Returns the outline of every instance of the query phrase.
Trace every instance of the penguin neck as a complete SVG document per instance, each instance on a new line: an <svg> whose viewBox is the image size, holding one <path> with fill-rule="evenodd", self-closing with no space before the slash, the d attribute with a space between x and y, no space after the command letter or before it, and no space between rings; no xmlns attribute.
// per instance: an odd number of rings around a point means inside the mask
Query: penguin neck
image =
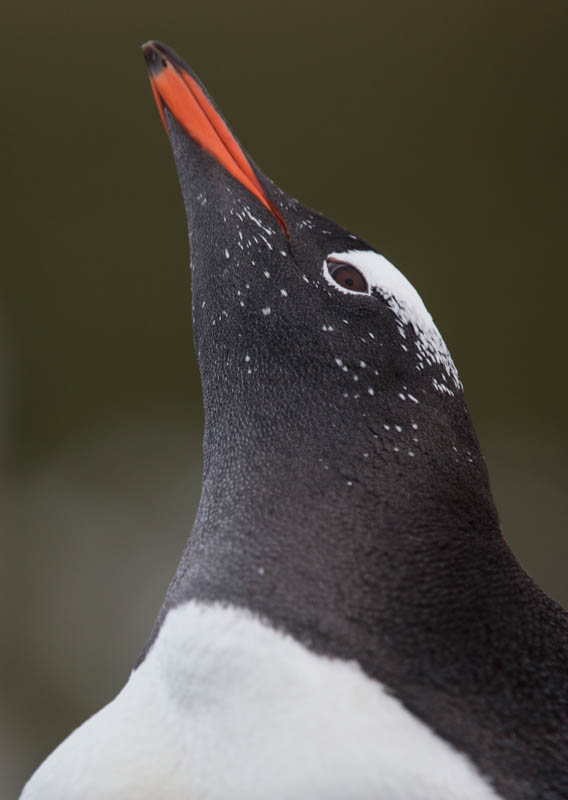
<svg viewBox="0 0 568 800"><path fill-rule="evenodd" d="M511 558L502 540L482 458L469 422L460 445L449 445L444 459L439 452L429 453L413 434L421 429L392 430L364 420L356 429L345 431L337 420L320 426L308 409L294 425L280 425L266 415L244 429L239 428L238 410L206 425L203 493L194 528L166 601L166 608L192 598L247 607L303 640L333 643L338 655L353 652L353 637L362 636L362 630L380 629L382 639L401 615L409 618L405 641L414 626L418 638L439 618L458 617L471 596L462 590L465 581L473 592L490 592L485 563ZM435 424L431 423L427 438L436 440Z"/></svg>

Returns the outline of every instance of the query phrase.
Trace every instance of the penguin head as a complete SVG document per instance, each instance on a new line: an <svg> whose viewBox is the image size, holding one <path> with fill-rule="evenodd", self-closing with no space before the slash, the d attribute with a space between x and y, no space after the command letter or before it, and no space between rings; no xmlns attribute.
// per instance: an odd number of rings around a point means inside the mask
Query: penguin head
<svg viewBox="0 0 568 800"><path fill-rule="evenodd" d="M191 256L194 335L202 379L206 420L206 464L208 443L223 441L236 458L258 437L263 439L263 452L301 447L307 464L342 465L346 484L351 473L366 474L360 460L413 469L412 463L425 458L431 471L456 460L484 470L455 366L439 332L416 290L395 266L363 240L289 196L261 172L240 145L202 85L178 55L154 41L144 47L154 91L172 145L187 214Z"/></svg>

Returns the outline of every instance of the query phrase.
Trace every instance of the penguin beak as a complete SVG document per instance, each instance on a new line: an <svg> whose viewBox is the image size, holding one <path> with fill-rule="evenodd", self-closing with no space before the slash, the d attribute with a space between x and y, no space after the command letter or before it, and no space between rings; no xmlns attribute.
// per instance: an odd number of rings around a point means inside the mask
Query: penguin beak
<svg viewBox="0 0 568 800"><path fill-rule="evenodd" d="M235 178L239 181L276 217L284 232L288 236L285 223L280 213L268 197L243 150L229 129L226 123L194 76L189 71L178 55L159 42L151 41L143 45L142 49L148 68L152 90L166 131L169 134L164 108L167 108L192 139L202 148L212 156Z"/></svg>

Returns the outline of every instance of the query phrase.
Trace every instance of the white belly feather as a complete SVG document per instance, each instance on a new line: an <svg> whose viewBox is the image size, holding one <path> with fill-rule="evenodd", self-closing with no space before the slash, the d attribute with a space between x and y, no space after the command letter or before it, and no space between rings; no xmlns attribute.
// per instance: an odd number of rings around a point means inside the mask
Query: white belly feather
<svg viewBox="0 0 568 800"><path fill-rule="evenodd" d="M290 637L276 631L242 609L191 603L170 611L154 645L118 696L68 737L37 770L23 791L22 800L235 800L495 800L497 796L466 757L460 754L413 716L378 683L365 676L355 664L316 656Z"/></svg>

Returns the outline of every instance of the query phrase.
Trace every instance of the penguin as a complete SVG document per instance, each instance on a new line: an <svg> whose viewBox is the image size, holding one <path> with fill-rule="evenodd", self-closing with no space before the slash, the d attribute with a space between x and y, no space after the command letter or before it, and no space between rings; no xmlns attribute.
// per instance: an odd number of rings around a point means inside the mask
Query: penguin
<svg viewBox="0 0 568 800"><path fill-rule="evenodd" d="M205 416L202 494L193 528L151 635L128 681L116 698L71 734L36 771L22 791L22 800L156 799L173 800L555 800L568 797L568 621L566 612L536 586L521 568L502 536L485 465L453 360L418 292L394 265L367 242L289 196L264 175L238 141L204 86L185 62L167 46L153 40L143 46L153 92L173 150L188 221L191 258L194 339L201 375Z"/></svg>

